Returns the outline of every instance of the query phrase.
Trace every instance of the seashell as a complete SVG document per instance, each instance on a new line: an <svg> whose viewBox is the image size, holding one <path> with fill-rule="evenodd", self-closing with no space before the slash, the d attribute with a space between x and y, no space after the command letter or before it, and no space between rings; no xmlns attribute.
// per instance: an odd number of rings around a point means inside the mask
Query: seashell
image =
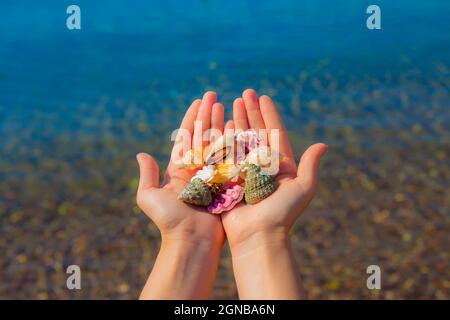
<svg viewBox="0 0 450 320"><path fill-rule="evenodd" d="M182 200L187 203L200 206L207 206L211 204L212 200L212 196L208 186L203 180L199 178L195 178L188 184L178 197L178 199Z"/></svg>
<svg viewBox="0 0 450 320"><path fill-rule="evenodd" d="M214 144L209 146L209 151L207 154L205 162L207 164L216 164L224 162L231 153L233 149L234 143L234 135L223 135L214 142Z"/></svg>
<svg viewBox="0 0 450 320"><path fill-rule="evenodd" d="M206 165L208 166L204 166L201 170L197 171L195 175L191 178L191 182L192 181L197 178L199 178L206 183L210 182L215 176L217 172L217 171L213 165Z"/></svg>
<svg viewBox="0 0 450 320"><path fill-rule="evenodd" d="M254 164L261 167L270 165L272 158L272 152L270 148L266 146L261 146L249 152L245 161L246 163L250 164Z"/></svg>
<svg viewBox="0 0 450 320"><path fill-rule="evenodd" d="M245 200L247 204L255 204L271 195L275 191L277 187L276 181L272 176L268 175L263 175L259 166L253 164L249 164L245 181L245 185L244 189L245 193Z"/></svg>
<svg viewBox="0 0 450 320"><path fill-rule="evenodd" d="M221 163L221 164L216 165L217 171L217 173L211 181L212 182L220 183L224 183L227 181L236 182L241 174L241 169L239 166L232 164Z"/></svg>
<svg viewBox="0 0 450 320"><path fill-rule="evenodd" d="M216 198L214 200L207 208L208 212L215 214L219 214L230 210L234 208L239 202L241 202L244 196L244 191L241 185L234 185L223 190L221 194Z"/></svg>
<svg viewBox="0 0 450 320"><path fill-rule="evenodd" d="M237 159L238 163L245 159L247 153L259 147L264 145L264 141L263 136L259 134L255 129L251 129L241 132L236 135L237 147Z"/></svg>
<svg viewBox="0 0 450 320"><path fill-rule="evenodd" d="M274 151L268 146L261 146L249 152L245 160L239 164L244 168L250 164L253 164L261 167L261 173L265 175L275 175L278 173L280 160L280 155L278 152Z"/></svg>
<svg viewBox="0 0 450 320"><path fill-rule="evenodd" d="M232 148L231 146L227 146L212 152L212 154L207 158L208 159L204 162L209 165L215 164L222 163L224 159L226 159L232 150Z"/></svg>

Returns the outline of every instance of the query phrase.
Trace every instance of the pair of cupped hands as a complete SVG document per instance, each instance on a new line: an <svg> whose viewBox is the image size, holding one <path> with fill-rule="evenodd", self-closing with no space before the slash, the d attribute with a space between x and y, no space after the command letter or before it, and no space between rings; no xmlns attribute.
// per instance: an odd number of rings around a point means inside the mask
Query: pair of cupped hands
<svg viewBox="0 0 450 320"><path fill-rule="evenodd" d="M226 238L229 243L231 252L241 250L241 254L266 241L271 241L274 235L282 238L287 237L290 228L315 195L320 158L327 151L327 145L320 143L312 145L305 151L297 165L283 121L272 99L265 95L258 97L254 90L248 88L233 104L233 119L224 123L224 106L217 101L216 92L206 92L202 98L192 102L181 123L180 129L189 131L192 137L203 136L195 130L217 129L222 132L252 129L264 129L268 132L276 128L279 133L278 150L274 150L283 156L276 177L278 188L271 196L254 205L240 204L228 212L218 215L208 213L204 208L189 205L176 198L193 177L194 171L176 165L173 152L162 183L160 185L158 164L153 157L143 152L137 155L140 171L140 177L137 195L137 204L156 225L161 233L162 240L210 243L215 248L221 248ZM195 121L200 121L202 126L195 126ZM195 141L190 142L195 145Z"/></svg>

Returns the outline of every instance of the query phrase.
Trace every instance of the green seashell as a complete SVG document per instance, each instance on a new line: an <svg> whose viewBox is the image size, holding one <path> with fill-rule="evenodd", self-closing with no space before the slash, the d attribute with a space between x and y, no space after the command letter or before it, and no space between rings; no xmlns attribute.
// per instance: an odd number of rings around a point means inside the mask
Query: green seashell
<svg viewBox="0 0 450 320"><path fill-rule="evenodd" d="M199 178L195 178L189 183L178 197L178 199L182 200L187 203L199 206L208 206L212 201L212 196L208 186L203 180Z"/></svg>
<svg viewBox="0 0 450 320"><path fill-rule="evenodd" d="M252 164L248 166L244 189L245 195L245 200L247 204L255 204L262 200L266 198L270 195L276 190L277 186L276 180L270 175L265 175L261 174L261 169L259 166Z"/></svg>

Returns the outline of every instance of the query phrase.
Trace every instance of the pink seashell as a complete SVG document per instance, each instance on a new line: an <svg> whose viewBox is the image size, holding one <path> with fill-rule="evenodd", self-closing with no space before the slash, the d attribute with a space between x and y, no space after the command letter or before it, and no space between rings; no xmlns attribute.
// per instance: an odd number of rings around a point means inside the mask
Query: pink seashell
<svg viewBox="0 0 450 320"><path fill-rule="evenodd" d="M207 207L208 212L215 214L219 214L223 212L231 210L237 204L243 199L244 195L244 189L239 185L235 185L228 188L221 194L219 198L215 199L213 203Z"/></svg>
<svg viewBox="0 0 450 320"><path fill-rule="evenodd" d="M238 133L236 138L237 144L237 164L245 160L247 154L252 151L259 148L259 147L264 145L264 139L255 129L250 129L245 131Z"/></svg>
<svg viewBox="0 0 450 320"><path fill-rule="evenodd" d="M243 145L248 148L249 152L250 151L257 148L263 144L264 143L262 138L256 130L252 129L245 131L238 134L237 139L238 143Z"/></svg>
<svg viewBox="0 0 450 320"><path fill-rule="evenodd" d="M231 198L236 199L239 197L239 191L235 188L231 188L226 190L226 195L230 196Z"/></svg>

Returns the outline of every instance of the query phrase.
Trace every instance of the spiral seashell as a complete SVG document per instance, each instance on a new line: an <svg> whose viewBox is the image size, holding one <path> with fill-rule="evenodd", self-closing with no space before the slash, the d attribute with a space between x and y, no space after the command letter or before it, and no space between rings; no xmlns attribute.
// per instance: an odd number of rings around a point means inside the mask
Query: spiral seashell
<svg viewBox="0 0 450 320"><path fill-rule="evenodd" d="M261 174L261 168L258 166L253 164L249 164L247 171L247 175L245 181L245 185L244 189L245 195L245 200L247 204L255 204L266 198L272 194L276 190L277 186L275 179L269 175L265 175Z"/></svg>
<svg viewBox="0 0 450 320"><path fill-rule="evenodd" d="M212 200L212 196L208 186L203 180L199 178L195 178L189 183L178 197L178 199L182 200L187 203L200 206L207 206L211 204Z"/></svg>

